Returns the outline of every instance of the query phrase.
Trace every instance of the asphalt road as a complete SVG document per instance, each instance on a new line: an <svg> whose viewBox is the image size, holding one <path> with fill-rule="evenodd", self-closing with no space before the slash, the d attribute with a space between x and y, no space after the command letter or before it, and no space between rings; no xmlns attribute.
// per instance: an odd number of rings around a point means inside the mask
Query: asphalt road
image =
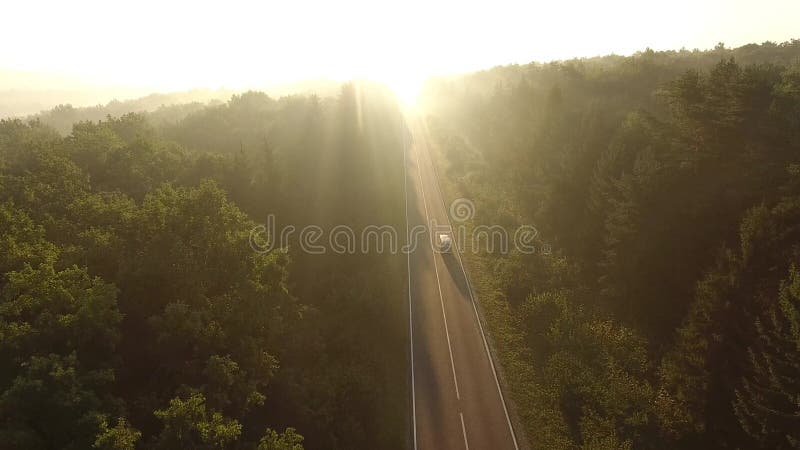
<svg viewBox="0 0 800 450"><path fill-rule="evenodd" d="M409 323L411 338L413 448L428 450L468 449L479 450L495 450L518 449L517 443L486 341L474 301L459 256L456 252L443 254L434 250L427 233L418 247L409 254ZM409 230L419 225L448 224L448 209L442 201L430 155L428 134L420 119L409 115L406 151L406 205Z"/></svg>

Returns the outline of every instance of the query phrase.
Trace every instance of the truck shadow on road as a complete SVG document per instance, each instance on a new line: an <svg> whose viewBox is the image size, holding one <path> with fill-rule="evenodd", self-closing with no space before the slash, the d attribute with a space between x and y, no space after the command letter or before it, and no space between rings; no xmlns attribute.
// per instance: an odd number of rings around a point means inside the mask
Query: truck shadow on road
<svg viewBox="0 0 800 450"><path fill-rule="evenodd" d="M442 253L441 255L448 272L460 291L464 298L469 299L470 295L467 283L457 255L453 253Z"/></svg>

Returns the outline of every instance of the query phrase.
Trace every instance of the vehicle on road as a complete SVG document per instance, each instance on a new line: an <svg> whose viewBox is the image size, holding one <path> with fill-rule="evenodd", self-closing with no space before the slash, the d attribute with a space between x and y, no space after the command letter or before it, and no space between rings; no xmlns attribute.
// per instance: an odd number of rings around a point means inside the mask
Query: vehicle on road
<svg viewBox="0 0 800 450"><path fill-rule="evenodd" d="M450 235L443 233L438 234L437 242L439 250L444 253L450 253L452 249L452 240Z"/></svg>

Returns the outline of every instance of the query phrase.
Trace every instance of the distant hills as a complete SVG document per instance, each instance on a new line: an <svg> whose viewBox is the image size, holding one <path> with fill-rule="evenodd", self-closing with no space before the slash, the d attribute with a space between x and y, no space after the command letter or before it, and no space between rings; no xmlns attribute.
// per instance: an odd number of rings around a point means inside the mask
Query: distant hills
<svg viewBox="0 0 800 450"><path fill-rule="evenodd" d="M233 95L249 89L200 89L163 93L153 93L154 89L113 86L94 86L83 81L57 76L0 69L0 119L12 117L37 117L62 133L68 133L73 123L85 120L94 121L131 112L153 112L160 110L163 119L180 119L187 114L208 104L227 101ZM295 94L327 96L338 92L341 82L327 79L315 79L296 82L252 87L274 97L278 97Z"/></svg>

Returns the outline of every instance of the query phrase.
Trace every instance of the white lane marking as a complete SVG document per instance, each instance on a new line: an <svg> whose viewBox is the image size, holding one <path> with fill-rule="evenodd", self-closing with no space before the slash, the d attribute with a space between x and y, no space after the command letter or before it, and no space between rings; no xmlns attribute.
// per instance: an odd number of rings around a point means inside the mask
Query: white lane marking
<svg viewBox="0 0 800 450"><path fill-rule="evenodd" d="M459 262L468 290L476 319L478 323L487 357L494 377L505 415L511 434L515 449L519 450L519 448L513 426L512 425L506 404L499 382L496 371L482 324L477 309L472 287L463 265L460 255L460 250L457 245L457 239L455 239L456 243L455 252ZM429 148L427 154L429 163L433 169L440 200L445 211L447 210L438 180L438 173L430 155ZM447 217L448 224L452 228L449 215ZM424 128L427 134L427 125L423 123Z"/></svg>
<svg viewBox="0 0 800 450"><path fill-rule="evenodd" d="M456 391L457 399L460 400L460 394L457 379L450 337L447 322L443 298L436 260L436 254L431 244L431 251L433 258L433 262L437 281L437 285L442 309L444 325L453 375L455 389ZM425 191L421 173L421 166L419 163L420 154L418 150L416 153L418 161L417 167L423 199L423 203L425 208L426 219L428 226L430 226L430 222Z"/></svg>
<svg viewBox="0 0 800 450"><path fill-rule="evenodd" d="M462 429L465 445L466 450L469 450L469 448L466 431L464 421L463 414L461 411L459 414L460 416Z"/></svg>
<svg viewBox="0 0 800 450"><path fill-rule="evenodd" d="M409 320L410 355L411 375L412 399L413 449L417 450L416 408L415 401L415 386L414 363L413 340L413 329L412 308L411 285L410 252L407 252L407 258L408 292ZM408 249L409 230L408 215L407 168L407 159L406 128L402 129L403 153L404 179L405 209L406 235L406 244ZM405 120L402 121L405 125Z"/></svg>

